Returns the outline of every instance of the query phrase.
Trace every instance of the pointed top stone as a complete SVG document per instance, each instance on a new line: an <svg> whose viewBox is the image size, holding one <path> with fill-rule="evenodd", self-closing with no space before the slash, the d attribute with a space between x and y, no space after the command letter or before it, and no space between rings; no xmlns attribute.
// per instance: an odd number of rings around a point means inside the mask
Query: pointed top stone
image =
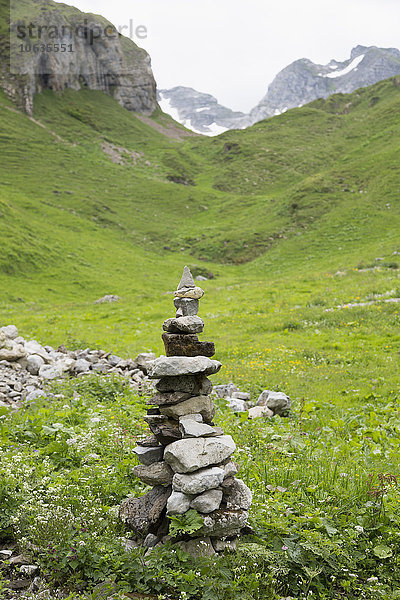
<svg viewBox="0 0 400 600"><path fill-rule="evenodd" d="M186 265L184 268L182 277L177 289L178 290L182 289L183 288L195 288L196 286L192 275L190 270Z"/></svg>

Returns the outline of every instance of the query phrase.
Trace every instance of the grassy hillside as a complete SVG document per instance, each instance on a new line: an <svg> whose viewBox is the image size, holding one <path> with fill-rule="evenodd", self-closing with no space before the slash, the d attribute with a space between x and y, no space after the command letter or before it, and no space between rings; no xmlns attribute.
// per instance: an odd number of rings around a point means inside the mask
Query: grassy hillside
<svg viewBox="0 0 400 600"><path fill-rule="evenodd" d="M400 206L397 191L399 155L399 120L400 90L396 78L344 97L333 97L258 124L246 131L233 131L213 139L184 136L185 131L161 112L146 120L121 108L113 99L101 93L88 91L43 94L36 97L34 120L16 111L3 95L0 100L1 136L5 159L0 166L0 196L2 252L0 256L0 281L3 291L2 320L22 325L24 331L50 343L61 343L67 337L110 345L131 352L145 348L161 349L157 330L164 315L170 313L170 297L165 293L175 287L182 265L188 262L197 274L211 272L217 276L208 282L204 309L212 316L209 332L221 340L220 351L233 358L230 348L241 345L242 327L250 327L252 347L258 349L282 342L298 347L301 323L325 321L331 339L336 316L322 313L327 308L382 293L396 295L398 286L396 252L399 248ZM115 307L92 307L95 299L107 293L119 294L125 300ZM242 344L243 357L251 354L249 347ZM275 312L284 311L277 325ZM384 308L394 312L395 303ZM141 325L131 326L132 317ZM336 335L347 335L340 327Z"/></svg>
<svg viewBox="0 0 400 600"><path fill-rule="evenodd" d="M400 554L397 533L400 496L395 485L373 495L369 477L384 473L399 477L398 406L400 219L399 181L400 117L400 81L397 77L347 96L340 95L291 111L242 131L232 131L213 139L190 136L161 111L146 119L123 110L110 96L86 90L55 95L51 91L36 97L34 120L17 111L2 93L0 99L0 238L0 324L16 323L22 334L56 346L64 342L71 347L97 345L125 356L146 350L163 351L159 338L163 319L173 314L170 290L175 288L185 263L197 274L213 273L215 277L205 282L200 314L206 322L206 337L216 342L217 356L225 365L214 381L234 381L255 400L262 389L284 390L293 400L293 420L244 422L219 405L218 421L236 437L242 475L255 494L252 518L258 547L243 548L238 560L251 566L242 578L239 564L222 564L216 574L225 591L216 592L217 582L194 592L176 564L164 555L168 576L152 564L150 581L139 571L140 557L132 561L129 574L115 571L115 553L101 572L140 584L134 591L164 593L155 583L165 579L192 598L279 598L283 596L331 598L398 598L398 581L391 571ZM54 476L60 496L75 494L81 477L88 478L87 453L98 452L103 458L87 487L88 498L76 510L96 510L99 520L131 490L141 491L129 473L135 459L125 456L131 436L138 434L137 416L144 410L140 400L111 383L112 398L78 382L76 389L83 399L75 402L72 383L61 388L73 411L65 408L65 399L53 404L54 416L40 402L1 424L2 441L10 454L4 478L15 472L10 486L21 501L16 443L35 472L36 451L46 455L48 441L40 428L53 419L75 427L83 446L63 464L52 454L35 478ZM105 428L83 440L93 410L101 413ZM38 506L33 503L32 524L18 523L22 533L37 544L33 530ZM108 292L123 297L118 304L94 306L94 301ZM117 435L120 427L125 436L119 447L104 447L104 440ZM93 579L89 568L71 576L70 582ZM262 567L266 586L261 588L250 572ZM111 545L119 526L112 523L104 534ZM282 486L290 492L279 497L265 486ZM210 566L204 565L203 578L212 577ZM115 469L109 481L101 469ZM110 413L118 417L118 428L110 421Z"/></svg>

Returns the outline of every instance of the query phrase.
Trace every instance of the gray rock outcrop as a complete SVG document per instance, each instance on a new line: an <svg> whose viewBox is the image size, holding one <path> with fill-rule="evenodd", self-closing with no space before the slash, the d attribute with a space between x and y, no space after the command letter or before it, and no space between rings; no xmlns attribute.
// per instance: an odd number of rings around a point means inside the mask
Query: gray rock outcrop
<svg viewBox="0 0 400 600"><path fill-rule="evenodd" d="M2 44L1 55L0 85L11 99L30 115L33 111L33 100L35 93L48 89L61 93L66 88L77 90L84 88L101 91L113 96L125 109L149 115L157 108L156 86L151 67L150 58L146 51L140 48L130 39L121 35L113 25L101 16L92 14L85 14L72 7L46 0L37 0L25 4L23 13L17 9L13 10L14 0L11 6L11 44ZM49 44L53 50L55 44L66 47L66 51L37 52L33 51L19 52L20 44L32 46L36 44ZM33 23L33 36L29 36L28 26ZM12 69L7 69L8 54L11 58L10 65ZM26 14L26 19L21 20L21 14ZM39 38L39 27L43 28Z"/></svg>

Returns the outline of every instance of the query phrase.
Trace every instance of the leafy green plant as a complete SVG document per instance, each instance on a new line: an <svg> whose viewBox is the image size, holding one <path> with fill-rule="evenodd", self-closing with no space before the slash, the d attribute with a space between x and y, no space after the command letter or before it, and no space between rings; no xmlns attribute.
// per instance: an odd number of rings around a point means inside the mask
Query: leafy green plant
<svg viewBox="0 0 400 600"><path fill-rule="evenodd" d="M170 521L169 533L173 537L180 534L192 534L200 529L204 525L204 520L201 516L196 510L191 509L182 515L174 515L169 517Z"/></svg>

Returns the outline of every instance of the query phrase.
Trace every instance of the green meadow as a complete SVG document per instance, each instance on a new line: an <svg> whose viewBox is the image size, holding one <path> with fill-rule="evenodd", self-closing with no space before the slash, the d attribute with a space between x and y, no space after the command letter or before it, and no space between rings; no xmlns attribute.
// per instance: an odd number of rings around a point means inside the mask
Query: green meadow
<svg viewBox="0 0 400 600"><path fill-rule="evenodd" d="M247 414L234 414L219 400L216 421L235 437L240 474L255 495L250 520L254 533L245 537L235 555L195 561L168 546L145 558L141 549L126 553L118 540L127 534L115 516L121 500L147 490L131 473L137 459L132 453L135 437L143 432L144 401L130 392L123 381L100 377L59 383L48 394L13 415L1 408L0 542L13 541L40 566L43 589L62 588L69 597L97 598L100 582L110 582L113 597L221 600L298 598L391 600L400 597L399 387L400 299L400 79L394 78L348 95L336 95L257 124L245 131L231 131L212 139L191 135L160 111L146 120L121 108L110 96L86 90L57 95L49 91L35 97L34 120L17 111L2 92L0 96L0 290L0 325L15 324L24 337L55 346L100 348L127 357L146 350L162 354L161 332L164 319L173 315L172 295L186 263L196 275L206 275L200 313L205 322L204 339L214 340L223 369L214 377L215 384L232 381L255 400L264 388L286 392L293 399L290 418L247 420ZM6 563L0 572L0 598L10 598L6 582L13 573ZM115 304L94 305L103 294L116 294L122 298Z"/></svg>

